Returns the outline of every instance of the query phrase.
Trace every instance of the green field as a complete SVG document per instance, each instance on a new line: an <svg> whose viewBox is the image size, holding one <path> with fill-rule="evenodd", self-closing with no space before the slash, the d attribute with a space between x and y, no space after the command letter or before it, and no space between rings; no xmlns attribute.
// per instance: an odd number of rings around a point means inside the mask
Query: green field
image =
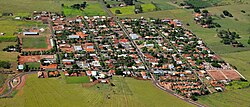
<svg viewBox="0 0 250 107"><path fill-rule="evenodd" d="M135 14L134 10L135 8L135 6L127 6L125 7L118 7L112 8L110 9L112 13L116 14L115 13L116 10L120 10L121 12L122 13L117 15L126 15ZM148 12L155 11L156 8L155 5L151 4L142 4L141 6L144 13Z"/></svg>
<svg viewBox="0 0 250 107"><path fill-rule="evenodd" d="M46 41L46 37L42 36L44 37L23 37L22 40L23 43L22 46L24 49L27 48L47 48L48 46Z"/></svg>
<svg viewBox="0 0 250 107"><path fill-rule="evenodd" d="M27 81L23 89L18 92L14 98L0 99L1 106L16 107L26 107L43 106L45 107L53 105L55 107L69 106L78 107L88 106L95 107L101 107L99 106L106 107L151 107L174 106L180 106L178 107L192 106L184 102L171 95L168 94L158 89L152 85L151 81L143 81L137 80L130 78L125 78L114 77L112 81L119 81L114 83L119 91L123 91L118 94L111 94L114 92L107 89L111 86L99 84L100 87L96 89L96 85L90 88L84 88L79 84L66 84L64 79L53 78L41 79L37 78L37 75L33 74L33 75L28 76ZM127 89L130 89L132 94L126 94ZM110 94L110 99L107 99L107 94ZM122 84L127 83L124 85L118 85L118 82ZM123 78L125 80L119 80ZM102 91L106 89L108 91Z"/></svg>
<svg viewBox="0 0 250 107"><path fill-rule="evenodd" d="M65 15L70 17L79 15L86 16L104 16L108 15L106 13L101 6L100 3L93 1L87 1L87 6L83 11L75 9L73 9L68 7L64 7L63 10Z"/></svg>
<svg viewBox="0 0 250 107"><path fill-rule="evenodd" d="M40 62L28 62L24 64L28 65L29 68L39 68L40 66Z"/></svg>
<svg viewBox="0 0 250 107"><path fill-rule="evenodd" d="M87 83L91 81L89 80L88 76L84 76L82 77L65 77L66 83L69 84L74 84L83 83Z"/></svg>

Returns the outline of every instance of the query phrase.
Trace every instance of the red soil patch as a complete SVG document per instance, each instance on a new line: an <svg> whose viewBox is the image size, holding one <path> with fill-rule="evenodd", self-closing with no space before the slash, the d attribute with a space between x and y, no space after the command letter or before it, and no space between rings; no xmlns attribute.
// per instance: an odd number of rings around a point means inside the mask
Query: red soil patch
<svg viewBox="0 0 250 107"><path fill-rule="evenodd" d="M18 90L19 90L25 85L26 79L26 75L22 76L21 80L22 78L22 82L17 85L16 88Z"/></svg>
<svg viewBox="0 0 250 107"><path fill-rule="evenodd" d="M233 70L224 70L222 71L227 77L228 78L232 80L240 80L241 76L235 71Z"/></svg>
<svg viewBox="0 0 250 107"><path fill-rule="evenodd" d="M23 64L27 62L35 62L39 61L44 58L54 58L54 56L52 55L36 55L32 56L20 56L18 60L20 61L17 61L21 64Z"/></svg>
<svg viewBox="0 0 250 107"><path fill-rule="evenodd" d="M240 80L241 77L236 71L232 70L210 70L208 71L207 71L210 76L215 80L224 80L228 79L233 80Z"/></svg>
<svg viewBox="0 0 250 107"><path fill-rule="evenodd" d="M225 80L226 79L224 75L219 71L215 70L210 70L212 71L208 71L208 74L215 80Z"/></svg>

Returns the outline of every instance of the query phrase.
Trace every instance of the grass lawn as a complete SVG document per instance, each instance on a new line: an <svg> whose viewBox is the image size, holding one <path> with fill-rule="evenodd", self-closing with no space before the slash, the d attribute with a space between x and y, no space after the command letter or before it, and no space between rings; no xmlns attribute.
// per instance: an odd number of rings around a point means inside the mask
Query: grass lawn
<svg viewBox="0 0 250 107"><path fill-rule="evenodd" d="M87 6L83 11L79 10L66 7L63 8L64 14L67 16L71 17L79 15L86 16L104 16L108 14L105 12L100 4L101 3L99 3L95 1L87 1Z"/></svg>
<svg viewBox="0 0 250 107"><path fill-rule="evenodd" d="M72 84L83 83L87 83L91 81L89 80L88 76L83 76L81 77L65 77L66 83L68 84Z"/></svg>
<svg viewBox="0 0 250 107"><path fill-rule="evenodd" d="M116 10L120 10L121 12L122 13L117 15L127 15L136 14L134 12L135 6L128 6L124 7L118 7L112 8L110 9L112 13L116 14L115 13ZM142 8L142 9L144 13L154 11L156 9L155 5L151 4L141 4Z"/></svg>
<svg viewBox="0 0 250 107"><path fill-rule="evenodd" d="M24 63L30 67L28 68L39 68L40 67L40 63L38 62L26 62L28 63Z"/></svg>
<svg viewBox="0 0 250 107"><path fill-rule="evenodd" d="M46 41L46 37L23 37L22 40L23 44L22 45L23 48L47 48L47 46L48 46Z"/></svg>
<svg viewBox="0 0 250 107"><path fill-rule="evenodd" d="M111 87L104 84L104 87L99 87L99 89L94 86L90 88L84 88L79 84L66 84L64 80L56 78L38 79L36 73L28 76L26 83L23 89L18 92L14 98L0 99L1 106L16 107L24 107L45 106L49 106L53 105L55 107L69 106L78 107L82 106L101 107L99 106L106 107L150 107L173 106L179 106L183 107L188 106L193 106L186 103L177 98L162 91L153 86L151 81L143 81L137 80L130 78L125 78L121 84L126 82L127 86L131 91L132 95L122 94L112 94L113 92L108 90L100 92L99 90L105 90ZM114 77L113 80L121 81L119 77ZM110 99L107 99L105 95L110 94ZM122 92L127 91L121 89L123 88L118 88L118 90L122 90ZM113 82L116 84L118 83Z"/></svg>

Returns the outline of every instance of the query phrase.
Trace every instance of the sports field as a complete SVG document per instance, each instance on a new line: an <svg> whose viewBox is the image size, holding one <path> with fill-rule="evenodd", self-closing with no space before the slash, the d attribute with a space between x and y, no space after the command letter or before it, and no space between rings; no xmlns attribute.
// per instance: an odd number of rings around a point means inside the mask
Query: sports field
<svg viewBox="0 0 250 107"><path fill-rule="evenodd" d="M105 85L103 86L99 85L99 89L95 86L90 88L84 88L79 84L66 84L63 78L60 79L56 78L38 79L36 74L28 75L27 81L23 89L18 92L14 98L6 99L0 99L1 106L14 107L28 107L41 106L45 107L53 105L55 107L69 106L78 107L85 107L89 106L94 107L101 107L99 106L106 107L151 107L174 106L182 106L180 107L192 106L158 89L152 85L151 81L145 81L137 80L130 78L126 78L114 77L114 83L118 89L114 89L122 91L114 95L112 91L107 90L110 86ZM107 95L109 95L109 99L108 100ZM104 90L102 92L99 90Z"/></svg>
<svg viewBox="0 0 250 107"><path fill-rule="evenodd" d="M46 37L42 36L44 37L23 37L22 40L22 44L23 42L22 46L24 49L27 48L47 48L48 46L47 42L46 41Z"/></svg>

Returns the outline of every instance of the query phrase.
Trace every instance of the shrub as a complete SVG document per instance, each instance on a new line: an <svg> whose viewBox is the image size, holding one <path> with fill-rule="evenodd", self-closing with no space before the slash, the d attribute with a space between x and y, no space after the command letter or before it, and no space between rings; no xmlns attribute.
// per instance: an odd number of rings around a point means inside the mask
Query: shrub
<svg viewBox="0 0 250 107"><path fill-rule="evenodd" d="M194 12L199 13L201 12L199 8L195 7L197 8L194 8Z"/></svg>
<svg viewBox="0 0 250 107"><path fill-rule="evenodd" d="M243 10L241 10L242 13L247 13Z"/></svg>
<svg viewBox="0 0 250 107"><path fill-rule="evenodd" d="M122 14L120 10L115 10L115 13L118 14Z"/></svg>
<svg viewBox="0 0 250 107"><path fill-rule="evenodd" d="M226 16L233 17L233 16L229 11L225 10L224 9L223 14Z"/></svg>
<svg viewBox="0 0 250 107"><path fill-rule="evenodd" d="M6 61L0 61L0 68L10 69L9 68L11 67L11 63Z"/></svg>

